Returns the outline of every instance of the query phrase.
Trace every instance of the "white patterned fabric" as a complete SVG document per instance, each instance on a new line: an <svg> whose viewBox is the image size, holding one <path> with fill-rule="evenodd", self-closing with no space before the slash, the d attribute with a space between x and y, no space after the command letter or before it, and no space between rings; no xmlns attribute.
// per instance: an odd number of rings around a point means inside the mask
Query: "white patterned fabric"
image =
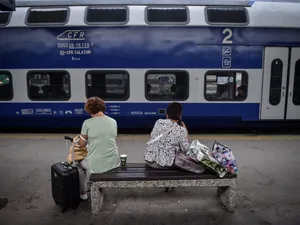
<svg viewBox="0 0 300 225"><path fill-rule="evenodd" d="M182 127L168 119L159 119L155 124L153 129L151 135L150 141L154 139L160 135L166 133L160 139L148 145L147 146L145 154L145 160L149 162L154 162L161 166L169 166L167 167L173 166L174 160L175 160L176 152L180 150L185 153L189 147L189 143L187 139L187 130L183 127ZM166 132L172 127L174 127L167 134Z"/></svg>

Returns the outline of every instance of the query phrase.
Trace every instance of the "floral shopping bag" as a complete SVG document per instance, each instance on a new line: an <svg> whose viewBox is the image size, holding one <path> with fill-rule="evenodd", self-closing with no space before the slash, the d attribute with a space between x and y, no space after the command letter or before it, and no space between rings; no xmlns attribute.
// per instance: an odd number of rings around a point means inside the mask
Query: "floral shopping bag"
<svg viewBox="0 0 300 225"><path fill-rule="evenodd" d="M234 156L230 147L227 146L219 143L216 141L215 141L212 148L212 152L215 159L229 172L233 174L237 174L238 172L238 168L235 157Z"/></svg>

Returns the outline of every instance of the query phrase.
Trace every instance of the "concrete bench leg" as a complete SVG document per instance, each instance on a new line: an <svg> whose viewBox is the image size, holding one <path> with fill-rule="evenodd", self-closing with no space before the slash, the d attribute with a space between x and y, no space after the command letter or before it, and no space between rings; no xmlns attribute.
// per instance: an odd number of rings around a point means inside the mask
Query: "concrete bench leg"
<svg viewBox="0 0 300 225"><path fill-rule="evenodd" d="M99 214L100 211L102 206L103 200L103 194L101 190L100 190L98 186L93 184L91 188L91 202L92 214L96 215Z"/></svg>
<svg viewBox="0 0 300 225"><path fill-rule="evenodd" d="M236 192L234 187L218 187L217 190L217 194L223 204L228 211L234 211L235 206L235 202Z"/></svg>

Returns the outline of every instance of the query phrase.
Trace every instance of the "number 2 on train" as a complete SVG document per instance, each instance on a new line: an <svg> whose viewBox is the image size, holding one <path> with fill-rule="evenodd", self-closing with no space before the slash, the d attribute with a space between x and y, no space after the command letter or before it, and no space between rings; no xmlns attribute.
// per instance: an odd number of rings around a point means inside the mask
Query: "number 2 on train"
<svg viewBox="0 0 300 225"><path fill-rule="evenodd" d="M234 42L232 40L228 40L232 37L232 30L228 28L227 28L223 30L222 34L227 34L226 38L225 36L222 42L224 44L231 44Z"/></svg>

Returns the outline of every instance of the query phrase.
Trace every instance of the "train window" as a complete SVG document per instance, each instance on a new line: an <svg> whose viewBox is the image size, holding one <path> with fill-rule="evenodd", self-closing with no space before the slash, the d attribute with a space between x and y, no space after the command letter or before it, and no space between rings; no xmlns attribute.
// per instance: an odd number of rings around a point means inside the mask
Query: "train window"
<svg viewBox="0 0 300 225"><path fill-rule="evenodd" d="M86 11L85 18L85 22L88 24L124 24L128 22L128 8L126 7L108 7L102 6L104 7L88 7Z"/></svg>
<svg viewBox="0 0 300 225"><path fill-rule="evenodd" d="M295 67L295 74L294 79L293 96L293 103L296 105L300 105L300 59L296 62Z"/></svg>
<svg viewBox="0 0 300 225"><path fill-rule="evenodd" d="M6 71L0 71L0 101L8 101L12 100L13 96L13 92L12 77L10 73Z"/></svg>
<svg viewBox="0 0 300 225"><path fill-rule="evenodd" d="M247 11L245 8L237 7L206 7L206 19L208 24L242 24L244 25L248 24L248 18Z"/></svg>
<svg viewBox="0 0 300 225"><path fill-rule="evenodd" d="M70 89L70 74L66 71L29 71L27 75L28 89L28 96L31 100L36 101L64 101L69 100L71 96Z"/></svg>
<svg viewBox="0 0 300 225"><path fill-rule="evenodd" d="M182 100L186 100L189 95L189 74L185 71L147 71L146 76L146 84L145 88L146 92L146 99L150 101L165 101Z"/></svg>
<svg viewBox="0 0 300 225"><path fill-rule="evenodd" d="M88 71L86 74L86 97L89 98L94 96L98 96L104 100L115 101L126 101L129 97L129 75L127 71Z"/></svg>
<svg viewBox="0 0 300 225"><path fill-rule="evenodd" d="M161 23L168 24L185 24L189 22L188 9L185 7L148 7L146 10L146 19L147 23L152 24L163 24Z"/></svg>
<svg viewBox="0 0 300 225"><path fill-rule="evenodd" d="M281 92L282 82L283 66L283 62L279 59L274 59L272 62L271 67L270 86L269 101L271 105L275 106L279 104L281 100Z"/></svg>
<svg viewBox="0 0 300 225"><path fill-rule="evenodd" d="M66 24L68 20L69 10L68 8L30 8L27 14L26 23L29 25L52 24Z"/></svg>
<svg viewBox="0 0 300 225"><path fill-rule="evenodd" d="M247 98L248 78L248 74L244 71L208 71L205 75L205 92L204 96L207 101L243 101Z"/></svg>
<svg viewBox="0 0 300 225"><path fill-rule="evenodd" d="M4 26L8 24L11 16L11 13L9 12L1 12L0 10L0 26Z"/></svg>

